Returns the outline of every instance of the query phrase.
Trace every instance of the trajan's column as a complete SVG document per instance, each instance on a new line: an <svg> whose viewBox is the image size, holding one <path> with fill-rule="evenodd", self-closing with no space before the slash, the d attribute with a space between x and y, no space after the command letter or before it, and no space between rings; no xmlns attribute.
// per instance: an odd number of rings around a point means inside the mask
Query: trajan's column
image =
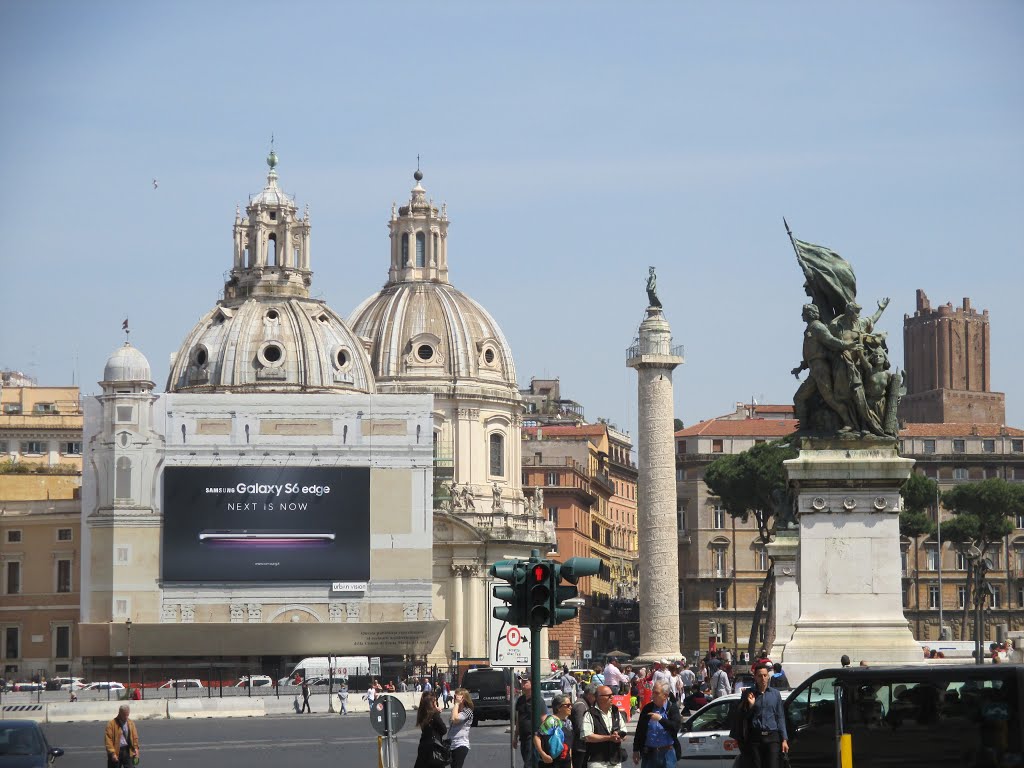
<svg viewBox="0 0 1024 768"><path fill-rule="evenodd" d="M679 591L674 436L673 370L684 361L682 346L672 346L671 328L663 313L656 291L656 272L650 267L647 285L649 304L636 341L628 351L627 366L636 369L638 374L638 449L639 457L638 506L640 617L640 658L645 660L676 659L680 658Z"/></svg>

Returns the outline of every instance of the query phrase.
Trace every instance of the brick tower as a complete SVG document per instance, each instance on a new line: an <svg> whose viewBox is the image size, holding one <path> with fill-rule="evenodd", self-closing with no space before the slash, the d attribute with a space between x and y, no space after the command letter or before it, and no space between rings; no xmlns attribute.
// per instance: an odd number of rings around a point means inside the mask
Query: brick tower
<svg viewBox="0 0 1024 768"><path fill-rule="evenodd" d="M907 392L900 405L901 421L913 423L990 423L1003 424L1005 420L1005 395L990 390L990 327L988 310L978 312L972 308L969 298L964 298L962 307L954 308L950 302L933 310L924 291L918 288L916 295L916 310L913 316L904 315L904 346Z"/></svg>

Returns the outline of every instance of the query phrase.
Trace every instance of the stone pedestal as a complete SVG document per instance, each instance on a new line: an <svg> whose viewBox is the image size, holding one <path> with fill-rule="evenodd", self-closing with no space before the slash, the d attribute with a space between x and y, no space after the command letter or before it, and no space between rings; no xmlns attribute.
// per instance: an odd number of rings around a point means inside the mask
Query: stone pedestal
<svg viewBox="0 0 1024 768"><path fill-rule="evenodd" d="M768 554L773 559L775 576L774 619L774 642L769 654L772 659L783 659L785 648L792 637L800 609L800 599L797 568L797 559L799 543L799 535L797 530L778 530L775 539L767 545Z"/></svg>
<svg viewBox="0 0 1024 768"><path fill-rule="evenodd" d="M673 370L683 362L681 347L673 346L670 327L659 306L647 308L636 342L628 351L627 365L638 372L638 510L637 519L638 541L640 621L640 660L676 659L680 658L679 587L675 468Z"/></svg>
<svg viewBox="0 0 1024 768"><path fill-rule="evenodd" d="M903 614L899 540L900 487L909 475L914 461L898 456L895 443L803 439L799 457L784 463L796 496L800 538L798 561L800 609L791 640L786 643L782 660L789 678L794 685L820 669L839 665L842 654L848 655L855 666L863 659L870 665L921 662L921 651Z"/></svg>

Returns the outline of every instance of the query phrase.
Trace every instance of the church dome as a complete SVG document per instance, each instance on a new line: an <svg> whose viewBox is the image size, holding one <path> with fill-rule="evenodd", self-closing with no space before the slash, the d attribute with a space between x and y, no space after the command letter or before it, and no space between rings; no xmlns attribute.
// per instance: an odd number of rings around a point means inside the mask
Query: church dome
<svg viewBox="0 0 1024 768"><path fill-rule="evenodd" d="M224 301L205 315L186 337L172 363L167 390L199 392L219 391L332 392L340 391L370 393L374 391L374 382L365 350L340 317L323 302L301 297L268 297L258 296L239 301Z"/></svg>
<svg viewBox="0 0 1024 768"><path fill-rule="evenodd" d="M501 396L508 397L510 389L518 392L512 353L499 326L486 310L467 295L447 283L416 281L391 283L356 309L349 320L355 334L370 340L370 360L378 383L404 381L426 383L430 380L466 382L471 381L500 390Z"/></svg>
<svg viewBox="0 0 1024 768"><path fill-rule="evenodd" d="M272 151L266 161L270 169L265 190L250 200L244 219L238 211L234 226L234 262L224 289L224 298L197 323L172 359L167 388L168 392L375 392L375 385L365 348L341 318L322 301L308 297L313 274L310 268L310 220L308 212L300 217L293 199L277 187L277 155Z"/></svg>
<svg viewBox="0 0 1024 768"><path fill-rule="evenodd" d="M512 353L500 327L482 306L448 282L447 243L448 218L445 206L436 208L420 183L423 174L417 172L409 204L391 208L391 263L388 280L383 289L363 302L348 318L354 333L368 342L371 364L378 386L389 391L430 392L439 395L454 395L453 384L461 394L519 401L519 395Z"/></svg>
<svg viewBox="0 0 1024 768"><path fill-rule="evenodd" d="M146 382L151 381L152 377L151 367L146 357L126 340L123 345L112 353L105 364L104 377L104 382Z"/></svg>

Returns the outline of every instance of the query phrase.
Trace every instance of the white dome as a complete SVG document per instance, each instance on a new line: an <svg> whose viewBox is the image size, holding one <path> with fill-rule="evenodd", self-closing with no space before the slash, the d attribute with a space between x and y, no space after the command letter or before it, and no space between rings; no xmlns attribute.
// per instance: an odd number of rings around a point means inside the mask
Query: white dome
<svg viewBox="0 0 1024 768"><path fill-rule="evenodd" d="M401 391L404 385L411 391L431 391L431 385L438 387L436 394L449 393L453 383L460 388L469 387L486 396L518 400L519 395L512 353L500 327L482 306L447 282L406 281L390 283L355 310L348 321L355 334L370 341L370 362L379 386Z"/></svg>
<svg viewBox="0 0 1024 768"><path fill-rule="evenodd" d="M105 364L104 377L104 382L150 382L152 378L151 368L147 358L126 340L123 345L112 353Z"/></svg>
<svg viewBox="0 0 1024 768"><path fill-rule="evenodd" d="M269 296L260 295L242 300L224 301L204 316L187 336L172 363L166 391L211 392L215 391L332 392L374 393L375 386L365 349L339 316L323 302L303 297Z"/></svg>

